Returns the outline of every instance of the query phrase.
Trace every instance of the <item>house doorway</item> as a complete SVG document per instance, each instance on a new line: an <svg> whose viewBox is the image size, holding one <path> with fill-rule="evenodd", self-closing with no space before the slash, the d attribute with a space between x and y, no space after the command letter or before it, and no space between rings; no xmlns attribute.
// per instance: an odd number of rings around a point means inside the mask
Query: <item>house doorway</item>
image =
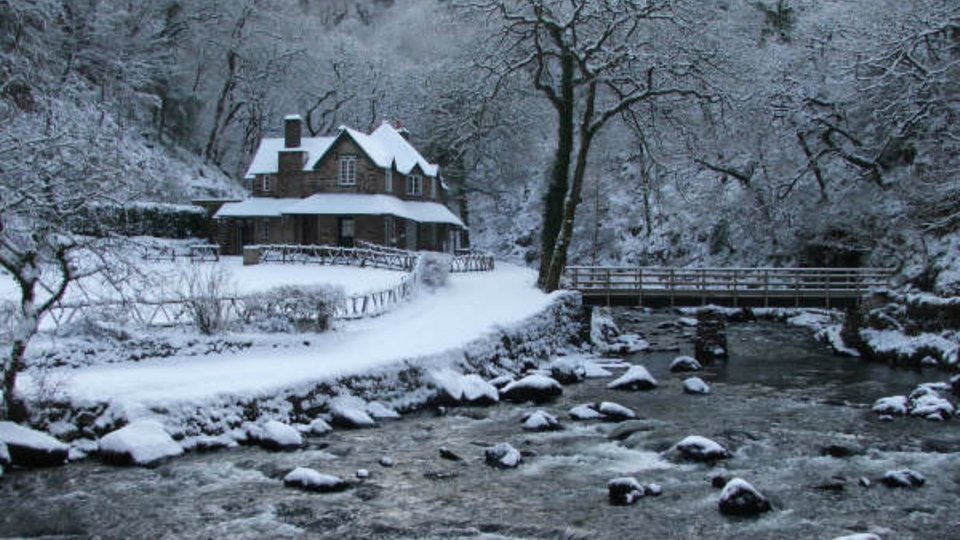
<svg viewBox="0 0 960 540"><path fill-rule="evenodd" d="M411 220L406 220L406 249L410 251L418 251L418 223Z"/></svg>
<svg viewBox="0 0 960 540"><path fill-rule="evenodd" d="M355 221L353 217L340 217L338 228L339 233L338 238L338 245L341 247L354 247L355 243Z"/></svg>
<svg viewBox="0 0 960 540"><path fill-rule="evenodd" d="M301 224L301 238L300 243L306 245L314 245L318 243L318 220L316 216L301 216L299 217Z"/></svg>

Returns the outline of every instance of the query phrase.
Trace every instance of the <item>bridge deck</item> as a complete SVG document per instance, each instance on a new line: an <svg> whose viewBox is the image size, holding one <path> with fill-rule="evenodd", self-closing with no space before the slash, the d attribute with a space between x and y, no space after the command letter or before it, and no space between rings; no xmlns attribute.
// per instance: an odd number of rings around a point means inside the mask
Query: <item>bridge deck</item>
<svg viewBox="0 0 960 540"><path fill-rule="evenodd" d="M581 291L587 304L662 306L684 306L714 304L733 306L769 307L780 306L811 307L842 307L859 304L864 295L872 289L888 286L892 273L889 269L863 268L681 268L631 267L598 267L576 266L568 268L566 275L569 288Z"/></svg>

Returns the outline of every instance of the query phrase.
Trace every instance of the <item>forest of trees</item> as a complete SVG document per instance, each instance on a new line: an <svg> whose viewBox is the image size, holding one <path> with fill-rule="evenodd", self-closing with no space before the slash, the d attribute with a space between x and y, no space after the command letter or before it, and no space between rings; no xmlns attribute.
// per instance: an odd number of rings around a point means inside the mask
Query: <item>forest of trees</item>
<svg viewBox="0 0 960 540"><path fill-rule="evenodd" d="M261 137L278 134L284 114L301 113L311 134L326 133L343 123L366 131L385 119L401 119L424 154L440 164L476 246L534 265L541 261L541 282L554 284L564 263L675 264L867 264L899 267L926 286L959 287L937 277L959 250L954 234L960 226L960 6L943 0L288 0L0 0L0 168L6 204L28 173L97 185L95 192L108 199L186 202L191 197L240 193L238 180Z"/></svg>

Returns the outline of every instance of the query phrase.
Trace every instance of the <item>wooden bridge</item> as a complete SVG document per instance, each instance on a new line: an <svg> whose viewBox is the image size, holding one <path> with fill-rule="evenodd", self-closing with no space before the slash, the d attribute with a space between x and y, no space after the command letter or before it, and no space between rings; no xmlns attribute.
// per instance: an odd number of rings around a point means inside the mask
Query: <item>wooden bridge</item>
<svg viewBox="0 0 960 540"><path fill-rule="evenodd" d="M631 305L652 307L705 305L710 304L739 307L846 307L858 304L871 289L887 287L893 274L892 270L877 268L679 268L574 266L566 268L566 287L582 292L585 303L595 305Z"/></svg>

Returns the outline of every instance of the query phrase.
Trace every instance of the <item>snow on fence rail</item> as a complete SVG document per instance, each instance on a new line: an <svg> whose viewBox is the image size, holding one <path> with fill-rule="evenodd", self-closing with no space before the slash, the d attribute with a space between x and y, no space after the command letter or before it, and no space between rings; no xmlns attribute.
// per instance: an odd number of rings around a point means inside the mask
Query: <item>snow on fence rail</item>
<svg viewBox="0 0 960 540"><path fill-rule="evenodd" d="M457 273L489 271L495 270L495 261L493 256L489 254L467 249L468 250L458 250L450 259L450 272ZM401 254L405 254L416 257L416 252L408 251L367 242L359 241L357 245L363 248L386 253Z"/></svg>
<svg viewBox="0 0 960 540"><path fill-rule="evenodd" d="M211 262L220 260L220 246L216 244L190 244L182 248L171 246L148 246L144 248L143 259L149 261L173 261L179 258L188 258L192 261L206 261Z"/></svg>
<svg viewBox="0 0 960 540"><path fill-rule="evenodd" d="M417 258L416 254L411 252L376 250L364 248L357 248L317 245L263 245L259 246L247 246L247 249L259 249L259 263L292 263L354 266L380 268L405 271L412 271L415 266Z"/></svg>

